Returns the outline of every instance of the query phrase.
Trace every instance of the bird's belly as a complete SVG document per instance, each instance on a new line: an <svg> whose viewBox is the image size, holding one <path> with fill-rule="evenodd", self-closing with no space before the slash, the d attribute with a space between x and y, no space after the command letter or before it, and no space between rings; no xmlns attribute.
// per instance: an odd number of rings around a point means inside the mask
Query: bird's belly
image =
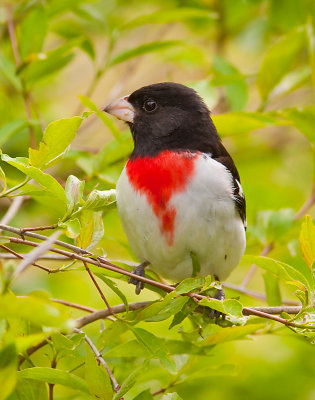
<svg viewBox="0 0 315 400"><path fill-rule="evenodd" d="M201 267L199 275L204 276L209 274L216 275L223 281L238 264L245 250L245 233L243 224L235 209L232 197L228 191L220 186L218 178L209 180L204 171L204 165L198 165L203 172L191 180L184 191L174 194L167 205L168 209L175 211L172 237L171 241L169 234L161 229L161 222L148 201L146 194L133 188L124 169L117 185L117 197L118 211L121 218L124 230L132 249L141 262L146 260L150 262L154 270L166 278L178 281L191 276L193 271L191 256L191 251L197 255ZM217 172L221 170L221 163Z"/></svg>

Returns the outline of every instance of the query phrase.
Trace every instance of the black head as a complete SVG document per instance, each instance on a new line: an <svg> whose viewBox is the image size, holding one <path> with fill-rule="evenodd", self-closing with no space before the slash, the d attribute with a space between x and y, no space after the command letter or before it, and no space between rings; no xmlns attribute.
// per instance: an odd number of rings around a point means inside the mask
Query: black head
<svg viewBox="0 0 315 400"><path fill-rule="evenodd" d="M127 122L130 127L134 141L134 151L131 157L155 155L164 150L179 150L200 151L208 153L216 153L216 149L221 146L220 139L210 117L210 112L201 98L193 89L177 83L165 82L142 87L131 94L116 101L107 107L105 111Z"/></svg>

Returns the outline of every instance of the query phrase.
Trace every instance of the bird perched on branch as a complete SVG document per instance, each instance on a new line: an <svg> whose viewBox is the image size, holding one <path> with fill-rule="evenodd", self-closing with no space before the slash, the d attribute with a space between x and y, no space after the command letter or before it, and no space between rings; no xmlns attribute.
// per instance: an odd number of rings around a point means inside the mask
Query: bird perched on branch
<svg viewBox="0 0 315 400"><path fill-rule="evenodd" d="M167 82L145 86L107 106L104 111L129 124L134 143L134 149L117 183L117 205L122 224L132 249L142 264L135 269L135 274L144 276L144 266L151 264L153 269L164 277L178 281L196 274L202 276L211 275L223 281L238 264L245 250L246 206L238 172L232 159L223 145L210 116L210 112L204 102L194 90L180 84ZM136 293L140 293L143 283L131 278L130 282L136 284ZM194 271L194 256L199 260L200 271ZM223 292L219 290L217 298L224 298Z"/></svg>

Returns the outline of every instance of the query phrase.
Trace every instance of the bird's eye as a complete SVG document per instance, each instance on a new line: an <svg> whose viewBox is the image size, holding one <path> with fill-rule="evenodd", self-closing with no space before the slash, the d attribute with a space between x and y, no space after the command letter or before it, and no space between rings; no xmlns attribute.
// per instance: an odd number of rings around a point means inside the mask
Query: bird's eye
<svg viewBox="0 0 315 400"><path fill-rule="evenodd" d="M157 107L157 103L153 100L151 99L149 99L144 101L143 107L145 111L150 113L151 112L155 111Z"/></svg>

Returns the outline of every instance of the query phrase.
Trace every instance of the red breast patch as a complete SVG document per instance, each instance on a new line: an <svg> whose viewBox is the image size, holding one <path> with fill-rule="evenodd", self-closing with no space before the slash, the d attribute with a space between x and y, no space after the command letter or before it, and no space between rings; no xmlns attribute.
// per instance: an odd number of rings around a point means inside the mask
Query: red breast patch
<svg viewBox="0 0 315 400"><path fill-rule="evenodd" d="M169 205L169 201L174 194L184 191L188 182L194 173L194 161L198 155L187 152L177 152L165 151L154 157L141 157L128 161L126 167L127 175L131 184L134 189L146 195L147 199L160 222L160 230L165 235L169 245L173 245L174 226L176 211L174 207Z"/></svg>

